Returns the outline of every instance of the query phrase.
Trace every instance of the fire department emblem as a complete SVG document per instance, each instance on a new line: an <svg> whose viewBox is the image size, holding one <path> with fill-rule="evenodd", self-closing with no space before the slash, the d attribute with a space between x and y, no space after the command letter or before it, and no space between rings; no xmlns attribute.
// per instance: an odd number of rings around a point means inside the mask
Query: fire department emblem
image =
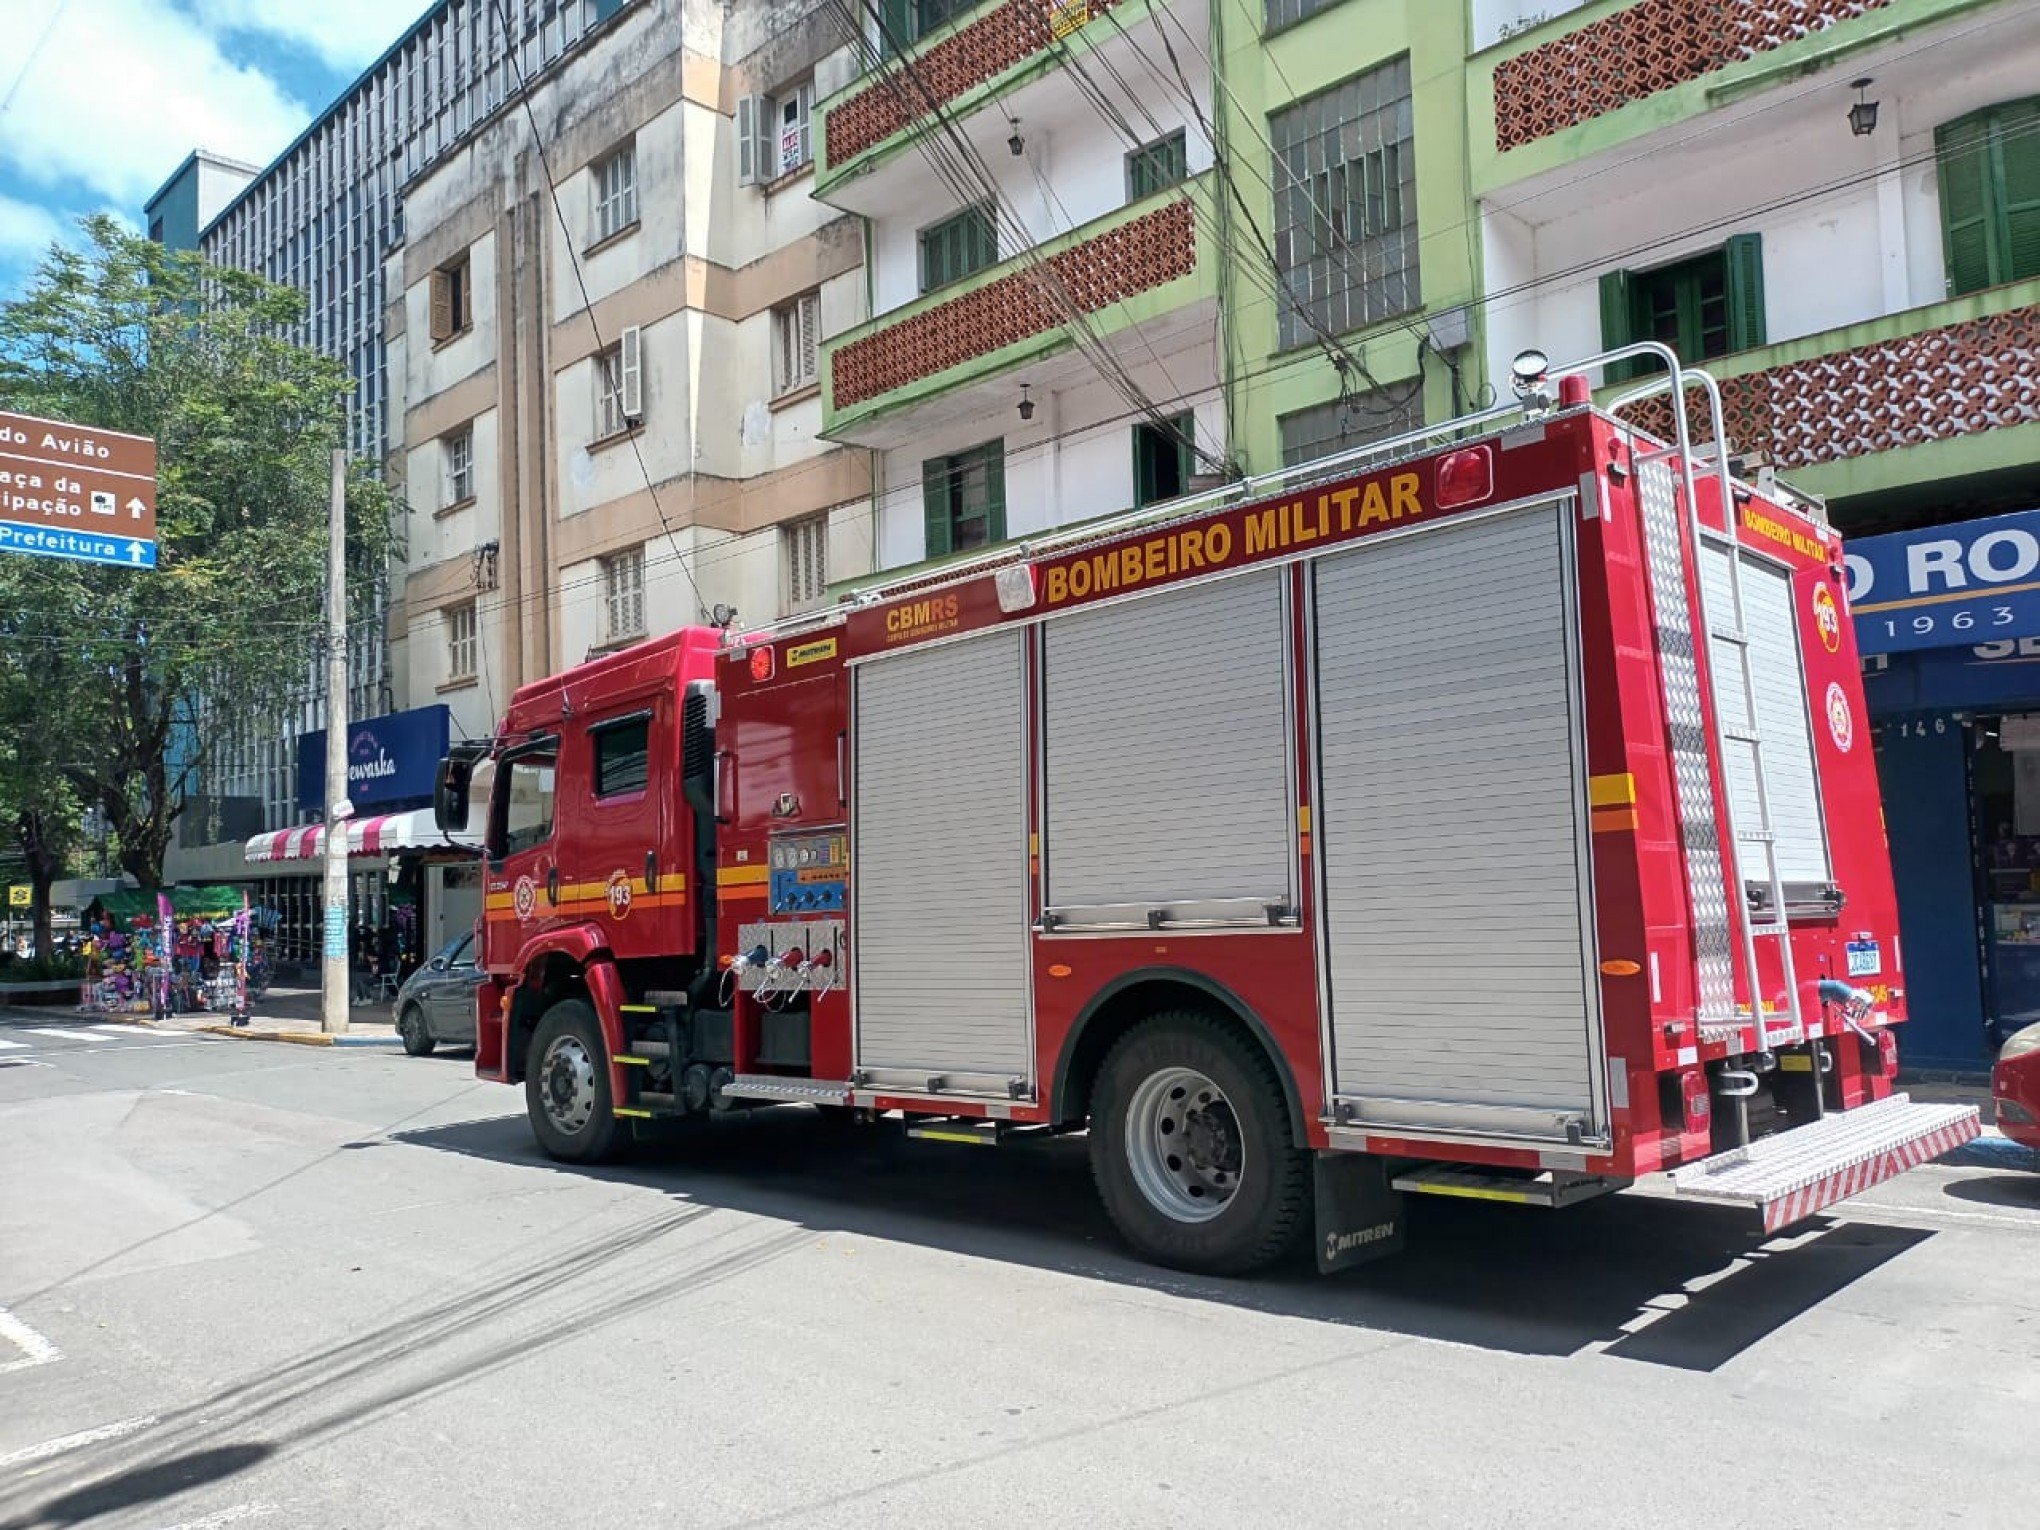
<svg viewBox="0 0 2040 1530"><path fill-rule="evenodd" d="M522 876L516 882L513 891L513 902L515 911L520 922L530 922L535 909L536 893L535 882L528 876Z"/></svg>
<svg viewBox="0 0 2040 1530"><path fill-rule="evenodd" d="M1812 599L1815 623L1825 650L1832 654L1838 651L1841 639L1841 627L1838 606L1832 589L1824 582L1816 587Z"/></svg>
<svg viewBox="0 0 2040 1530"><path fill-rule="evenodd" d="M1832 738L1839 749L1846 752L1852 748L1854 730L1853 713L1846 695L1839 683L1830 683L1825 694L1825 709Z"/></svg>
<svg viewBox="0 0 2040 1530"><path fill-rule="evenodd" d="M611 916L621 921L629 915L632 902L631 880L627 871L619 869L613 872L607 884L606 895Z"/></svg>

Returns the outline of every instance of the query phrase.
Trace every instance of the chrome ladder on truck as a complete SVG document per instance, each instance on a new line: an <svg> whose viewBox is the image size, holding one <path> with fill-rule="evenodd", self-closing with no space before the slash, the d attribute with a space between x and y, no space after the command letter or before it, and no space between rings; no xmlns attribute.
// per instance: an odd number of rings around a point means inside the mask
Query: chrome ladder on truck
<svg viewBox="0 0 2040 1530"><path fill-rule="evenodd" d="M1674 425L1672 445L1636 453L1634 462L1645 527L1645 547L1661 638L1674 770L1692 894L1698 981L1698 1040L1737 1046L1744 1029L1754 1030L1755 1052L1807 1039L1798 988L1759 720L1731 469L1720 389L1710 374L1683 367L1669 347L1646 343L1610 352L1589 364L1643 355L1665 362L1667 374L1609 403L1610 412L1665 393ZM1696 466L1685 397L1696 388L1706 396L1713 447L1706 464ZM1766 1009L1758 942L1775 940L1784 999L1776 1011ZM1725 531L1719 533L1702 523L1697 487L1707 476L1718 479ZM1704 560L1710 545L1725 552L1727 609L1716 611ZM1715 666L1718 644L1733 653L1740 703L1727 693ZM1754 823L1744 823L1733 784L1741 773L1750 781ZM1687 599L1685 552L1689 544L1696 560L1697 609ZM1750 1006L1746 1019L1737 1005L1737 963ZM1745 895L1741 911L1729 907L1729 888ZM1753 907L1745 890L1756 880L1762 904ZM1762 868L1759 878L1747 876L1754 860ZM1727 820L1717 823L1716 803Z"/></svg>

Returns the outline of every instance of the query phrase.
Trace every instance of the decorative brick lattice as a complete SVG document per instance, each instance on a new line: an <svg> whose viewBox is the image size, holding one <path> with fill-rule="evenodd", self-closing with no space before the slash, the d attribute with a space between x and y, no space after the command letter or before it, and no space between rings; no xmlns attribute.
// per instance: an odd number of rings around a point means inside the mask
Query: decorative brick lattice
<svg viewBox="0 0 2040 1530"><path fill-rule="evenodd" d="M1044 260L1045 271L1031 264L842 347L831 359L834 406L845 409L1066 324L1068 312L1052 295L1058 286L1079 311L1087 314L1192 273L1197 259L1190 202L1179 199Z"/></svg>
<svg viewBox="0 0 2040 1530"><path fill-rule="evenodd" d="M1048 48L1054 40L1050 0L1009 0L915 57L914 77L896 66L883 72L877 82L826 113L825 135L829 164L840 165L910 125L937 105L944 105ZM1062 24L1106 10L1119 0L1088 0L1088 6L1061 8Z"/></svg>
<svg viewBox="0 0 2040 1530"><path fill-rule="evenodd" d="M1739 452L1758 452L1785 471L2040 421L2040 308L2029 307L1781 366L1723 382L1724 415L1732 446ZM1672 425L1666 400L1657 397L1627 412L1641 428L1668 438ZM1711 439L1711 431L1696 402L1691 418L1696 439Z"/></svg>
<svg viewBox="0 0 2040 1530"><path fill-rule="evenodd" d="M1494 82L1497 148L1505 152L1887 5L1891 0L1640 0L1622 10L1507 60L1497 67Z"/></svg>

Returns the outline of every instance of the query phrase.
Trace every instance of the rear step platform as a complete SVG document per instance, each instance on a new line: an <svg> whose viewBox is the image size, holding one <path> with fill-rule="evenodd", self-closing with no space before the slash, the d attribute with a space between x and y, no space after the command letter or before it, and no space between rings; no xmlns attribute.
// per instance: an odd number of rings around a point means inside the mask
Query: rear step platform
<svg viewBox="0 0 2040 1530"><path fill-rule="evenodd" d="M1856 1110L1835 1114L1673 1170L1668 1177L1677 1196L1761 1210L1766 1234L1780 1230L1979 1137L1982 1130L1975 1106L1914 1103L1902 1092Z"/></svg>
<svg viewBox="0 0 2040 1530"><path fill-rule="evenodd" d="M1391 1182L1394 1189L1404 1192L1553 1208L1566 1206L1619 1189L1628 1182L1553 1172L1525 1175L1485 1172L1460 1165L1431 1162L1398 1172Z"/></svg>

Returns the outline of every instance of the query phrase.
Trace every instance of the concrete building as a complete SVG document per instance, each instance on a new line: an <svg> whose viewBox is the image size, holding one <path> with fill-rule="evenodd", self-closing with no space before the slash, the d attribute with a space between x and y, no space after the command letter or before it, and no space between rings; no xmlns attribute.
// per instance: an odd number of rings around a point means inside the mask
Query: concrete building
<svg viewBox="0 0 2040 1530"><path fill-rule="evenodd" d="M1002 0L973 7L908 0L871 26L858 76L821 100L818 198L869 220L873 317L851 330L827 330L823 364L826 435L876 451L879 562L892 567L1178 495L1197 484L1323 455L1446 411L1483 381L1464 318L1477 276L1465 216L1464 10L1412 0L1265 0L1260 4Z"/></svg>
<svg viewBox="0 0 2040 1530"><path fill-rule="evenodd" d="M383 348L383 257L403 237L403 185L437 162L515 94L517 79L549 67L614 17L623 0L439 0L268 166L257 171L202 153L187 161L146 206L147 225L169 245L195 247L213 262L258 272L304 292L308 310L295 338L341 361L355 381L347 422L354 453L380 464L389 437L391 376ZM323 665L307 675L303 696L278 719L217 707L206 723L213 754L165 869L172 879L257 882L264 899L286 913L285 953L311 950L318 917L317 868L300 859L248 862L242 834L302 823L316 813L299 789L304 741L326 723ZM406 700L388 648L389 583L368 593L350 643L348 715L356 721L396 715ZM364 868L358 889L364 908L378 916L388 894L378 866Z"/></svg>
<svg viewBox="0 0 2040 1530"><path fill-rule="evenodd" d="M832 8L806 3L715 8L642 0L577 52L528 78L529 103L508 103L405 189L405 238L388 260L385 333L396 390L388 469L410 505L410 569L390 630L411 697L449 705L456 735L489 733L514 687L600 652L734 607L741 621L762 622L823 599L826 585L872 565L868 455L822 441L816 350L820 332L854 326L866 311L861 236L856 221L812 200L811 101L836 87L844 57L842 24Z"/></svg>
<svg viewBox="0 0 2040 1530"><path fill-rule="evenodd" d="M1781 6L1686 0L1554 4L1549 0L1475 0L1467 104L1485 297L1480 321L1491 372L1532 344L1558 358L1640 338L1661 338L1723 379L1730 445L1827 500L1853 547L1848 573L1882 773L1906 938L1901 967L1878 980L1909 989L1908 1055L1917 1065L1980 1069L1994 1037L2040 1010L2040 739L2029 721L2040 709L2040 608L2029 597L2040 562L2040 106L2040 4L2024 0L1806 0ZM1657 403L1637 412L1662 430L1670 418Z"/></svg>

